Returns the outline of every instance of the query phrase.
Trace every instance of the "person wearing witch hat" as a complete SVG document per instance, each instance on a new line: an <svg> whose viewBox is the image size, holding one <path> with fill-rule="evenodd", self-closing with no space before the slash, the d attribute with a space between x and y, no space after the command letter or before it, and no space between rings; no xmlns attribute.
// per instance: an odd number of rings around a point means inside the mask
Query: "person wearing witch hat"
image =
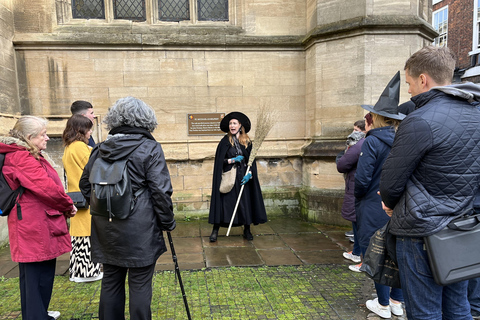
<svg viewBox="0 0 480 320"><path fill-rule="evenodd" d="M362 253L364 257L371 238L377 230L383 227L390 218L382 208L381 198L377 193L379 189L380 178L382 167L389 153L392 146L396 130L401 121L406 116L398 112L400 81L400 72L397 72L386 87L375 105L362 105L368 112L365 117L366 136L360 153L355 176L355 210L357 217L357 236ZM403 315L402 303L403 299L402 290L375 283L377 298L367 301L366 305L368 309L383 318L390 318L392 313L397 316ZM362 264L350 266L350 270L359 272Z"/></svg>
<svg viewBox="0 0 480 320"><path fill-rule="evenodd" d="M229 227L242 184L244 188L235 216L232 226L244 226L243 237L248 240L253 240L253 236L250 230L251 223L255 225L267 222L266 212L257 175L257 168L254 160L248 175L246 171L252 146L251 141L247 133L251 130L251 124L249 118L241 112L231 112L224 117L220 124L220 129L227 134L222 138L217 147L215 157L212 184L211 202L209 214L209 223L214 225L210 238L210 242L216 242L220 227ZM231 179L227 178L231 173Z"/></svg>

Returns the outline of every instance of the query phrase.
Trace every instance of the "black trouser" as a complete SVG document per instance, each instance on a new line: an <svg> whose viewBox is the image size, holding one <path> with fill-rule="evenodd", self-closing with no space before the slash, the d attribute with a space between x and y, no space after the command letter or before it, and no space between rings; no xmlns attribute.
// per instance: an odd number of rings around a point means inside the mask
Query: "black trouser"
<svg viewBox="0 0 480 320"><path fill-rule="evenodd" d="M99 308L99 320L118 320L125 319L125 282L128 271L129 297L129 302L130 320L151 320L152 281L155 265L155 263L149 266L137 268L129 268L116 266L107 264L103 264L103 269L104 275L102 281Z"/></svg>
<svg viewBox="0 0 480 320"><path fill-rule="evenodd" d="M19 280L21 301L22 319L25 320L49 320L54 318L48 316L47 311L51 299L55 273L56 259L46 261L27 263L19 263Z"/></svg>

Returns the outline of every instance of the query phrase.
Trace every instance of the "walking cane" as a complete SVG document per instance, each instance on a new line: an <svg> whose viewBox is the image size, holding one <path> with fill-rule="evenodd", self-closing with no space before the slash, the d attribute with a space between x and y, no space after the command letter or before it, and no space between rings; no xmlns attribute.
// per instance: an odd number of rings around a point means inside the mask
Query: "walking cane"
<svg viewBox="0 0 480 320"><path fill-rule="evenodd" d="M175 265L175 269L176 277L178 277L179 282L182 293L184 303L186 310L187 315L189 320L191 320L191 317L185 292L178 264L177 257L175 251L171 234L168 230L167 234L172 254L173 261Z"/></svg>

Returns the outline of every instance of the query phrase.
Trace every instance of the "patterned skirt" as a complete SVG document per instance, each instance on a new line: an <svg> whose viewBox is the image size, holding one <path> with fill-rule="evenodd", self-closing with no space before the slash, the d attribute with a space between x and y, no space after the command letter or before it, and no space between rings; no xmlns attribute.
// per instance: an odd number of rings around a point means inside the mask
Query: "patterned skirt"
<svg viewBox="0 0 480 320"><path fill-rule="evenodd" d="M91 259L91 249L90 236L81 237L71 236L72 250L70 254L70 263L69 267L70 273L70 279L81 278L95 278L101 276L101 264L97 263L93 263Z"/></svg>

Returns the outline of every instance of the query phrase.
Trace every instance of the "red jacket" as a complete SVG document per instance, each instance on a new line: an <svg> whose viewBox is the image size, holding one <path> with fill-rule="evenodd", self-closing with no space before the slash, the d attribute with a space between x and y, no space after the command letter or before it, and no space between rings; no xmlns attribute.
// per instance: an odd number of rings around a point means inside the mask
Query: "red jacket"
<svg viewBox="0 0 480 320"><path fill-rule="evenodd" d="M70 251L71 251L71 242L64 213L73 209L73 202L66 194L57 173L47 160L41 157L37 161L22 145L19 139L2 137L0 145L0 153L6 153L3 171L6 180L13 190L22 185L25 190L19 201L22 213L22 220L18 220L16 206L8 217L9 238L12 260L16 262L36 262L50 260Z"/></svg>

